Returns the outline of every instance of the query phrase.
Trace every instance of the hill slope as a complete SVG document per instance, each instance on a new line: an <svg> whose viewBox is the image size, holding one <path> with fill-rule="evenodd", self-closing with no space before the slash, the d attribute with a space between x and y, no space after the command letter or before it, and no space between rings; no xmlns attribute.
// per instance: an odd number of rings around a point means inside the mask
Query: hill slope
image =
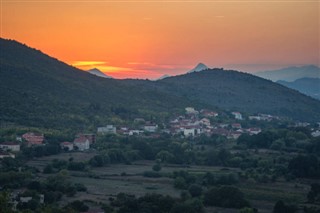
<svg viewBox="0 0 320 213"><path fill-rule="evenodd" d="M276 115L288 116L296 119L320 121L320 101L315 100L298 92L273 82L245 73L234 71L227 71L220 69L210 69L205 71L167 78L157 82L157 87L163 91L193 100L195 100L225 109L236 110L252 113L268 113Z"/></svg>
<svg viewBox="0 0 320 213"><path fill-rule="evenodd" d="M1 54L0 59L0 124L12 123L18 125L63 129L70 128L79 130L88 129L93 129L97 126L112 123L123 123L138 116L142 116L148 119L162 119L172 112L182 112L186 106L193 106L197 108L209 108L220 107L224 109L235 110L251 113L268 113L287 116L302 120L320 121L320 102L280 85L249 74L232 71L225 71L221 69L212 69L163 79L158 81L138 80L127 80L105 79L77 69L17 42L8 40L0 39Z"/></svg>
<svg viewBox="0 0 320 213"><path fill-rule="evenodd" d="M320 100L320 79L318 78L300 78L302 79L298 79L293 82L281 81L277 81L277 83L281 84L289 88L294 89L302 93L312 97Z"/></svg>
<svg viewBox="0 0 320 213"><path fill-rule="evenodd" d="M316 66L312 65L308 65L310 66L294 67L290 67L282 69L277 70L265 71L256 73L254 74L260 77L274 81L282 80L291 82L301 78L320 78L320 68Z"/></svg>
<svg viewBox="0 0 320 213"><path fill-rule="evenodd" d="M11 123L21 125L54 128L76 128L81 129L92 128L98 125L104 125L108 122L119 122L139 116L143 115L150 116L164 116L169 112L182 109L191 104L187 100L163 93L132 85L128 86L117 80L98 77L70 66L46 55L37 50L30 48L15 41L0 39L1 54L0 59L0 122L3 124Z"/></svg>

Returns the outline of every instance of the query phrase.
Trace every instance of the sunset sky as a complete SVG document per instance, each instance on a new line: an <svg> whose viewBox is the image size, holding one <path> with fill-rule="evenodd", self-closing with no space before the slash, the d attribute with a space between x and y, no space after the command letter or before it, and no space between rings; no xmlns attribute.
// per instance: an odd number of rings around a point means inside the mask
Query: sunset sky
<svg viewBox="0 0 320 213"><path fill-rule="evenodd" d="M37 1L29 1L1 0L1 37L19 41L44 52L69 64L85 70L95 67L116 78L147 78L154 79L165 74L174 75L186 72L200 62L204 63L210 67L222 67L249 72L309 64L320 65L319 45L320 41L320 5L319 1L162 1L98 1L47 0Z"/></svg>

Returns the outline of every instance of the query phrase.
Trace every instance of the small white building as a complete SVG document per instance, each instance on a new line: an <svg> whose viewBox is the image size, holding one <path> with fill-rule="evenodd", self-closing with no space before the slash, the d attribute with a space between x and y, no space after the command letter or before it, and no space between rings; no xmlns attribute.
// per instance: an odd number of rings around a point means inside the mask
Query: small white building
<svg viewBox="0 0 320 213"><path fill-rule="evenodd" d="M239 112L232 112L232 115L236 116L235 117L235 119L242 120L243 118L242 119L242 114Z"/></svg>
<svg viewBox="0 0 320 213"><path fill-rule="evenodd" d="M0 159L2 159L7 157L11 158L15 158L15 155L12 153L4 152L0 150Z"/></svg>
<svg viewBox="0 0 320 213"><path fill-rule="evenodd" d="M74 140L74 147L75 145L78 149L78 150L82 151L87 150L90 148L90 144L89 140L86 137L82 136L77 138Z"/></svg>
<svg viewBox="0 0 320 213"><path fill-rule="evenodd" d="M131 136L135 135L139 135L144 132L141 130L129 130L128 135Z"/></svg>
<svg viewBox="0 0 320 213"><path fill-rule="evenodd" d="M32 200L32 197L20 197L20 202L25 203L27 203Z"/></svg>
<svg viewBox="0 0 320 213"><path fill-rule="evenodd" d="M61 149L68 149L66 150L71 151L75 148L74 147L73 143L69 142L62 142L61 144L60 142Z"/></svg>
<svg viewBox="0 0 320 213"><path fill-rule="evenodd" d="M108 125L104 127L99 127L97 128L97 132L101 134L116 134L116 127L112 125Z"/></svg>
<svg viewBox="0 0 320 213"><path fill-rule="evenodd" d="M186 110L186 114L199 114L199 112L192 107L186 107L185 110Z"/></svg>
<svg viewBox="0 0 320 213"><path fill-rule="evenodd" d="M200 120L200 123L205 126L210 126L210 120L206 118L204 118Z"/></svg>
<svg viewBox="0 0 320 213"><path fill-rule="evenodd" d="M320 135L320 130L315 130L317 131L314 131L310 134L314 137L319 137Z"/></svg>
<svg viewBox="0 0 320 213"><path fill-rule="evenodd" d="M260 133L261 131L261 129L259 128L250 128L247 130L250 135L255 135Z"/></svg>
<svg viewBox="0 0 320 213"><path fill-rule="evenodd" d="M149 124L144 126L144 130L148 132L156 132L158 128L158 125L156 124Z"/></svg>
<svg viewBox="0 0 320 213"><path fill-rule="evenodd" d="M189 137L193 137L197 135L201 134L201 129L198 127L187 127L183 129L183 132L184 136Z"/></svg>
<svg viewBox="0 0 320 213"><path fill-rule="evenodd" d="M0 144L0 149L13 151L16 152L20 151L20 144L13 142L5 142Z"/></svg>

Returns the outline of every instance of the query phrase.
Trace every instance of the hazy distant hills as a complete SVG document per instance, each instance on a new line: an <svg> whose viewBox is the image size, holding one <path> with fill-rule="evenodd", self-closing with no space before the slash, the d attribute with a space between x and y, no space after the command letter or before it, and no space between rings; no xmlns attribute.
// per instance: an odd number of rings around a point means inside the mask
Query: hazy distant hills
<svg viewBox="0 0 320 213"><path fill-rule="evenodd" d="M170 75L166 74L164 75L163 75L157 79L156 80L156 81L161 80L166 78L171 77Z"/></svg>
<svg viewBox="0 0 320 213"><path fill-rule="evenodd" d="M75 68L48 56L37 50L30 48L15 41L0 39L1 54L0 59L0 124L14 123L13 124L63 129L67 128L80 129L94 128L98 125L104 125L108 123L123 123L138 116L153 119L167 118L170 113L183 112L185 107L192 106L198 108L211 108L220 107L227 110L237 110L249 113L257 112L288 116L296 119L320 121L320 102L280 85L249 74L233 71L227 71L220 69L210 69L178 76L166 78L158 81L140 80L121 80L101 78Z"/></svg>
<svg viewBox="0 0 320 213"><path fill-rule="evenodd" d="M100 77L107 78L112 78L112 77L107 75L98 69L96 68L94 68L89 70L86 72L90 72L89 73Z"/></svg>
<svg viewBox="0 0 320 213"><path fill-rule="evenodd" d="M290 67L282 69L277 70L258 72L254 74L260 77L274 81L278 81L281 80L291 82L301 78L320 78L320 68L316 66L312 65L307 65L309 66L295 67Z"/></svg>
<svg viewBox="0 0 320 213"><path fill-rule="evenodd" d="M320 100L320 78L300 78L302 79L298 79L292 82L282 81L278 81L276 82L285 86L296 90L302 93L312 97Z"/></svg>

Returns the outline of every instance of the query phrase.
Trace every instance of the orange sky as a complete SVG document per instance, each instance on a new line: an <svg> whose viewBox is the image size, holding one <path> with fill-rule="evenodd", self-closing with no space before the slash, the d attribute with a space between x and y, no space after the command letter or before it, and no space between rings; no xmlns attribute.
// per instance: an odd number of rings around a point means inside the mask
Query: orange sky
<svg viewBox="0 0 320 213"><path fill-rule="evenodd" d="M149 0L143 1L111 1L97 0L90 1L54 0L30 1L1 0L1 37L14 39L40 50L65 62L83 69L88 69L96 67L116 78L156 78L165 74L174 75L184 73L201 61L211 67L222 67L236 69L250 72L296 65L312 64L320 65L319 44L319 17L320 10L319 1L275 1L271 2L265 1L156 1Z"/></svg>

